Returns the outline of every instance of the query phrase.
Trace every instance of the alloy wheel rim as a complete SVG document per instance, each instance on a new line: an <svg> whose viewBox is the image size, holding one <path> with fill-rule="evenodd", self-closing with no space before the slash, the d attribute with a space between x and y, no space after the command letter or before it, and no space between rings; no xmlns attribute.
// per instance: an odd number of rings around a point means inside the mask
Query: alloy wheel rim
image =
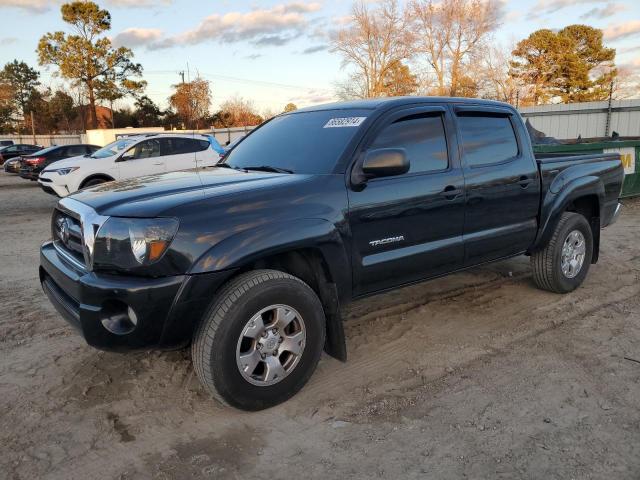
<svg viewBox="0 0 640 480"><path fill-rule="evenodd" d="M584 262L586 250L586 244L584 234L578 230L573 230L568 234L562 247L561 260L561 267L563 274L566 278L575 278L581 270Z"/></svg>
<svg viewBox="0 0 640 480"><path fill-rule="evenodd" d="M262 386L268 386L276 384L288 376L297 366L303 353L306 342L306 328L302 317L297 310L290 306L281 304L276 304L264 308L251 317L244 327L237 342L236 357L237 366L243 378L253 385Z"/></svg>

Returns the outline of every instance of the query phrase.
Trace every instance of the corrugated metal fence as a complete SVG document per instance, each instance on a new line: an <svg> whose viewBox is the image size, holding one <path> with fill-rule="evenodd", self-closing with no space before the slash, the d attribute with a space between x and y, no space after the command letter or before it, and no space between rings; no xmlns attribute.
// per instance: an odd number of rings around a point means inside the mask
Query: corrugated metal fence
<svg viewBox="0 0 640 480"><path fill-rule="evenodd" d="M549 136L561 139L593 138L610 136L615 132L624 137L640 136L640 99L614 101L589 102L570 104L547 105L519 108L521 115L530 121L535 128Z"/></svg>

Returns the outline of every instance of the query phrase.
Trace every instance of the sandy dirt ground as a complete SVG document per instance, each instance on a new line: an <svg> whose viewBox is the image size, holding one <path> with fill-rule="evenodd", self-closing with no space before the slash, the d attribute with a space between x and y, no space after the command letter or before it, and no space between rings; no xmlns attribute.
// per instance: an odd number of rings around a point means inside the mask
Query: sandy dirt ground
<svg viewBox="0 0 640 480"><path fill-rule="evenodd" d="M64 479L303 478L640 479L640 201L627 200L619 223L603 232L601 262L593 266L583 287L565 297L537 290L532 283L528 259L521 257L357 302L344 313L350 360L344 364L324 355L310 383L295 397L281 406L258 413L245 413L220 406L205 393L194 374L188 351L117 354L92 350L56 313L41 291L37 278L39 244L49 237L49 217L56 200L40 191L35 184L1 173L0 182L0 479Z"/></svg>

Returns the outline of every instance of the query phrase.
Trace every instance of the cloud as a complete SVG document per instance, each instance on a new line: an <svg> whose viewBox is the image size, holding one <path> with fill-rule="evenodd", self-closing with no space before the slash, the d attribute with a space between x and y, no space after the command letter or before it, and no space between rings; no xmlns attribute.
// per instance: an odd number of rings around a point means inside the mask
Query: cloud
<svg viewBox="0 0 640 480"><path fill-rule="evenodd" d="M0 0L0 7L10 7L19 8L30 12L39 14L47 12L53 7L57 7L64 2L62 0ZM111 6L127 8L128 7L133 7L137 8L142 7L146 8L148 7L157 5L158 3L166 5L171 4L173 0L107 0L107 4Z"/></svg>
<svg viewBox="0 0 640 480"><path fill-rule="evenodd" d="M133 47L150 44L160 39L163 33L161 29L145 28L128 28L119 33L113 38L112 43L117 47L122 46Z"/></svg>
<svg viewBox="0 0 640 480"><path fill-rule="evenodd" d="M640 45L633 45L631 46L619 48L616 49L618 53L623 54L639 51L640 51Z"/></svg>
<svg viewBox="0 0 640 480"><path fill-rule="evenodd" d="M107 4L117 7L126 7L141 8L145 7L154 6L161 4L167 5L171 4L173 0L108 0Z"/></svg>
<svg viewBox="0 0 640 480"><path fill-rule="evenodd" d="M611 41L617 40L629 37L634 36L640 33L640 20L632 20L617 24L612 24L603 30L603 35L604 39Z"/></svg>
<svg viewBox="0 0 640 480"><path fill-rule="evenodd" d="M596 19L602 19L607 18L627 9L625 5L618 3L612 3L608 3L601 8L595 7L580 16L580 19L587 19L591 18Z"/></svg>
<svg viewBox="0 0 640 480"><path fill-rule="evenodd" d="M317 46L312 46L307 48L301 51L303 52L300 53L307 55L307 54L311 54L327 50L329 46L325 45L315 45Z"/></svg>
<svg viewBox="0 0 640 480"><path fill-rule="evenodd" d="M150 48L167 48L177 45L190 45L202 43L208 41L215 41L226 44L247 41L256 46L280 46L286 44L305 33L305 28L309 22L307 15L318 11L322 8L320 3L291 2L284 4L278 4L269 9L263 9L255 8L247 12L231 12L224 14L213 14L207 17L197 26L178 35L166 38L154 43Z"/></svg>
<svg viewBox="0 0 640 480"><path fill-rule="evenodd" d="M604 0L538 0L529 12L527 19L535 19L545 15L554 13L567 7L583 4L604 3Z"/></svg>
<svg viewBox="0 0 640 480"><path fill-rule="evenodd" d="M0 39L0 44L5 45L9 45L14 44L18 42L18 38L14 37L5 37Z"/></svg>
<svg viewBox="0 0 640 480"><path fill-rule="evenodd" d="M48 0L0 0L0 7L11 7L20 8L31 12L38 13L42 13L50 9L53 3L59 3Z"/></svg>
<svg viewBox="0 0 640 480"><path fill-rule="evenodd" d="M243 58L247 59L254 60L264 56L261 54L257 54L254 53L254 54L247 55Z"/></svg>
<svg viewBox="0 0 640 480"><path fill-rule="evenodd" d="M319 104L337 101L335 94L328 90L324 89L308 89L308 91L298 96L288 98L290 102L300 106L314 105Z"/></svg>

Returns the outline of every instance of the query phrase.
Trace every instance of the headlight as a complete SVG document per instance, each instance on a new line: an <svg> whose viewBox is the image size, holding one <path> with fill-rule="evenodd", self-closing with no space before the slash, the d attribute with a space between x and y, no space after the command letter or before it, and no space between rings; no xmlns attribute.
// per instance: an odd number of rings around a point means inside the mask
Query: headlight
<svg viewBox="0 0 640 480"><path fill-rule="evenodd" d="M61 168L56 170L59 175L66 175L78 169L80 167L67 167L65 168Z"/></svg>
<svg viewBox="0 0 640 480"><path fill-rule="evenodd" d="M177 231L179 223L177 219L171 218L145 219L111 217L101 226L96 235L94 247L93 262L94 266L103 267L114 267L122 269L128 269L157 262L165 253Z"/></svg>

